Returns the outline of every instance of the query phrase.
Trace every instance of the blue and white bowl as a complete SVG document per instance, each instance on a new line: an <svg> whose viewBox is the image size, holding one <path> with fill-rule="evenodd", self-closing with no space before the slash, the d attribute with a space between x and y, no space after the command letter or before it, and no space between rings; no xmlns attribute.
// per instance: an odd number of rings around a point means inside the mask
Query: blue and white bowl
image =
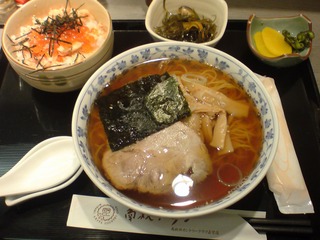
<svg viewBox="0 0 320 240"><path fill-rule="evenodd" d="M107 62L94 73L82 89L76 102L73 114L72 125L72 134L74 141L76 152L86 173L93 182L103 193L130 208L143 213L156 216L177 218L184 217L194 217L214 212L225 208L233 204L241 199L257 186L264 177L275 156L278 140L278 122L274 106L269 95L256 75L248 68L243 64L231 56L225 53L213 48L193 43L179 42L172 43L168 42L160 42L140 46L119 54ZM88 150L87 137L87 121L90 109L98 94L105 86L108 82L113 80L115 76L137 64L153 59L158 59L160 58L184 58L197 60L214 66L233 76L233 77L248 93L251 96L258 108L262 119L264 131L263 147L261 153L260 158L252 174L238 187L230 194L220 200L204 206L187 210L169 210L147 206L128 198L112 186L103 176L96 167Z"/></svg>

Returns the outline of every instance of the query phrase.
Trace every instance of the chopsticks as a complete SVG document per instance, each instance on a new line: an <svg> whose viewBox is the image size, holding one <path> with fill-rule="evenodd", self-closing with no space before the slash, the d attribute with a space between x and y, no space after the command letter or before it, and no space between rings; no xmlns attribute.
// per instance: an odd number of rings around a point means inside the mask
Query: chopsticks
<svg viewBox="0 0 320 240"><path fill-rule="evenodd" d="M245 219L257 232L262 233L269 233L284 234L297 235L295 234L304 235L312 235L314 232L311 225L311 221L307 220L295 219L275 219L255 218L245 218Z"/></svg>

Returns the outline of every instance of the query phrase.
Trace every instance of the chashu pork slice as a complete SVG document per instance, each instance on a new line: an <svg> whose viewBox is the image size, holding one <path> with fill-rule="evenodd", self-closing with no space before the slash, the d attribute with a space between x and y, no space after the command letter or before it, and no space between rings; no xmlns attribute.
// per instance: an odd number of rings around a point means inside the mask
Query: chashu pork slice
<svg viewBox="0 0 320 240"><path fill-rule="evenodd" d="M206 147L198 135L190 128L179 121L169 127L151 135L136 143L114 152L108 150L104 155L102 165L106 176L117 189L122 190L137 190L141 192L147 192L155 194L167 193L171 188L172 181L180 174L189 176L195 183L200 182L206 178L212 171L212 164Z"/></svg>

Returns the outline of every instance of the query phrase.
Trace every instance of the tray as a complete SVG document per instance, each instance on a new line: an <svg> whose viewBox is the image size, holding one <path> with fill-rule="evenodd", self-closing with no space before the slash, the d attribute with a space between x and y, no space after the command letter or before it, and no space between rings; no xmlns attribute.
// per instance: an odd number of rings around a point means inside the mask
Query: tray
<svg viewBox="0 0 320 240"><path fill-rule="evenodd" d="M245 34L246 22L239 20L230 20L224 36L216 47L221 50L233 56L251 68L254 72L274 78L282 101L287 121L301 167L316 213L303 215L284 215L279 212L272 193L269 189L265 178L247 197L229 208L234 209L260 211L264 211L268 214L266 219L246 219L257 231L267 233L268 239L312 239L317 235L320 224L319 208L320 204L320 175L318 171L320 167L320 132L319 128L320 96L309 59L295 67L280 69L267 66L255 58L248 48ZM71 135L71 120L73 107L79 91L67 93L47 93L34 89L21 80L9 65L1 50L0 55L0 176L10 169L32 146L41 141L54 136ZM83 172L75 182L63 190L30 200L19 205L10 208L5 205L3 197L0 201L0 238L66 238L85 239L89 238L122 239L133 239L150 238L150 235L144 235L66 227L66 223L72 195L77 194L96 196L106 196L96 187ZM115 36L114 55L136 46L152 42L151 38L144 27L144 21L113 21ZM167 239L169 237L151 236L155 239Z"/></svg>

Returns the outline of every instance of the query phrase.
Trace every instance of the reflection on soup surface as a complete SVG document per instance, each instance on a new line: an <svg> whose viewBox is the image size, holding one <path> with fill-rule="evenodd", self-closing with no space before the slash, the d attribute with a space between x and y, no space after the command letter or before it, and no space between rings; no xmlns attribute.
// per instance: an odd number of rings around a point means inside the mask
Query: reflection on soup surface
<svg viewBox="0 0 320 240"><path fill-rule="evenodd" d="M199 206L221 199L241 183L252 171L259 157L262 145L262 125L257 109L248 94L231 77L220 70L206 64L191 60L167 59L160 59L141 64L123 73L104 88L91 108L88 124L88 142L90 151L95 163L106 178L115 187L128 196L140 202L153 206L166 208L183 209Z"/></svg>

